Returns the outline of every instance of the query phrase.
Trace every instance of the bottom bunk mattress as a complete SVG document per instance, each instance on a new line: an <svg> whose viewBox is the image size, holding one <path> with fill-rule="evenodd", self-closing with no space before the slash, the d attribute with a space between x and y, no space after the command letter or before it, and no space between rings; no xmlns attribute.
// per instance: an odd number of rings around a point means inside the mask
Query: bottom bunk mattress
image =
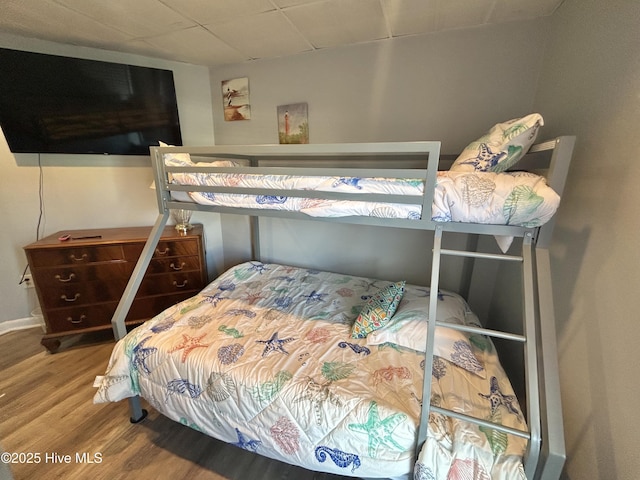
<svg viewBox="0 0 640 480"><path fill-rule="evenodd" d="M250 262L231 268L194 297L172 307L127 334L116 344L104 376L98 379L94 403L102 403L139 395L167 417L241 448L308 469L349 476L379 478L408 476L415 469L415 478L525 478L521 462L526 440L432 413L428 435L416 465L415 455L417 428L420 416L429 295L429 288L279 265ZM527 429L522 414L490 339L442 327L437 327L431 403L519 429ZM438 320L477 325L477 319L460 296L441 290L438 294ZM389 320L374 314L388 300L399 305ZM381 293L393 291L389 299Z"/></svg>

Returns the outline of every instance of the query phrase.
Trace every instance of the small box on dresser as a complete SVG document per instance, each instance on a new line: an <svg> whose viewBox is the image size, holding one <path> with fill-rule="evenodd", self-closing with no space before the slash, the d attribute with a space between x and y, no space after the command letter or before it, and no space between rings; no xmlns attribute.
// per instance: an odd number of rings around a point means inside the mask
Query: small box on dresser
<svg viewBox="0 0 640 480"><path fill-rule="evenodd" d="M47 329L41 343L52 353L59 349L61 337L82 333L111 329L111 319L151 231L151 227L127 227L123 228L93 229L58 232L24 247ZM154 316L170 306L196 294L207 284L207 276L202 225L195 225L185 236L169 225L164 230L126 320L128 324L138 324ZM69 235L70 239L63 241L58 239L63 235Z"/></svg>

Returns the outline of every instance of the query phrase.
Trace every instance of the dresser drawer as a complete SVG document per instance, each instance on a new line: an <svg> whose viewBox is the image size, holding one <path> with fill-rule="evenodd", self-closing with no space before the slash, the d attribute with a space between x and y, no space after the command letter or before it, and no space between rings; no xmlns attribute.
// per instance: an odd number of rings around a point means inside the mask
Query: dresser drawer
<svg viewBox="0 0 640 480"><path fill-rule="evenodd" d="M50 289L44 298L42 307L46 309L68 307L110 301L117 301L122 295L126 286L127 278L118 278L108 282L100 280L72 285L63 285Z"/></svg>
<svg viewBox="0 0 640 480"><path fill-rule="evenodd" d="M34 250L30 252L30 267L34 268L47 266L64 265L79 265L97 262L122 262L126 261L123 249L120 245L114 245L94 246L89 245L67 248L46 249Z"/></svg>
<svg viewBox="0 0 640 480"><path fill-rule="evenodd" d="M183 240L174 240L160 241L154 251L152 258L157 259L174 257L179 256L195 256L199 255L199 249L198 242L193 238L188 238ZM137 244L132 244L124 245L125 256L129 259L138 259L142 252L144 244L141 243Z"/></svg>
<svg viewBox="0 0 640 480"><path fill-rule="evenodd" d="M98 281L105 285L125 279L125 285L133 270L135 264L122 262L116 262L101 265L91 264L80 266L62 266L50 268L35 268L32 272L36 284L42 289L48 292L64 286L71 286Z"/></svg>
<svg viewBox="0 0 640 480"><path fill-rule="evenodd" d="M199 271L201 268L200 261L200 257L194 256L177 256L179 257L165 258L156 258L152 259L147 270L147 274L170 273L192 271Z"/></svg>
<svg viewBox="0 0 640 480"><path fill-rule="evenodd" d="M51 310L46 311L47 324L49 329L48 333L56 333L74 330L80 330L89 328L109 325L117 306L117 302L109 302L111 303L96 304Z"/></svg>
<svg viewBox="0 0 640 480"><path fill-rule="evenodd" d="M47 317L48 333L55 333L82 330L98 327L110 327L112 318L117 308L118 302L109 302L102 304L98 304L51 310L47 311ZM153 317L167 308L181 301L189 298L197 293L193 291L176 293L176 294L147 297L134 300L126 319L128 321L145 321Z"/></svg>
<svg viewBox="0 0 640 480"><path fill-rule="evenodd" d="M194 271L190 272L184 272L168 274L146 275L138 291L138 297L157 294L168 294L186 291L201 290L204 286L202 280L200 271Z"/></svg>
<svg viewBox="0 0 640 480"><path fill-rule="evenodd" d="M154 317L159 313L181 301L185 300L197 294L199 292L192 290L171 294L146 297L135 300L127 316L127 321L140 320L147 320Z"/></svg>

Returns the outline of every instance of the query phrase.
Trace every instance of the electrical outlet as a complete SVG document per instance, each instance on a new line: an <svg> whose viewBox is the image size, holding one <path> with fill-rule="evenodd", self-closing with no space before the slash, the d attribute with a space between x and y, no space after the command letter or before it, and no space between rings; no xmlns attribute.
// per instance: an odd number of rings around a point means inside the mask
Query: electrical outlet
<svg viewBox="0 0 640 480"><path fill-rule="evenodd" d="M33 282L32 275L30 274L26 274L20 278L21 284L26 289L34 287Z"/></svg>

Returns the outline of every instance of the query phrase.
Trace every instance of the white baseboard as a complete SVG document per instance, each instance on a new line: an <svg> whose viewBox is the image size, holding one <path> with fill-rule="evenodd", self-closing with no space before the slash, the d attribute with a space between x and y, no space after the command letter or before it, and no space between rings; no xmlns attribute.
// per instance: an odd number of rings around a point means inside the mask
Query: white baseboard
<svg viewBox="0 0 640 480"><path fill-rule="evenodd" d="M25 318L0 322L0 335L13 331L26 329L40 327L42 329L41 318L35 317L27 317Z"/></svg>

